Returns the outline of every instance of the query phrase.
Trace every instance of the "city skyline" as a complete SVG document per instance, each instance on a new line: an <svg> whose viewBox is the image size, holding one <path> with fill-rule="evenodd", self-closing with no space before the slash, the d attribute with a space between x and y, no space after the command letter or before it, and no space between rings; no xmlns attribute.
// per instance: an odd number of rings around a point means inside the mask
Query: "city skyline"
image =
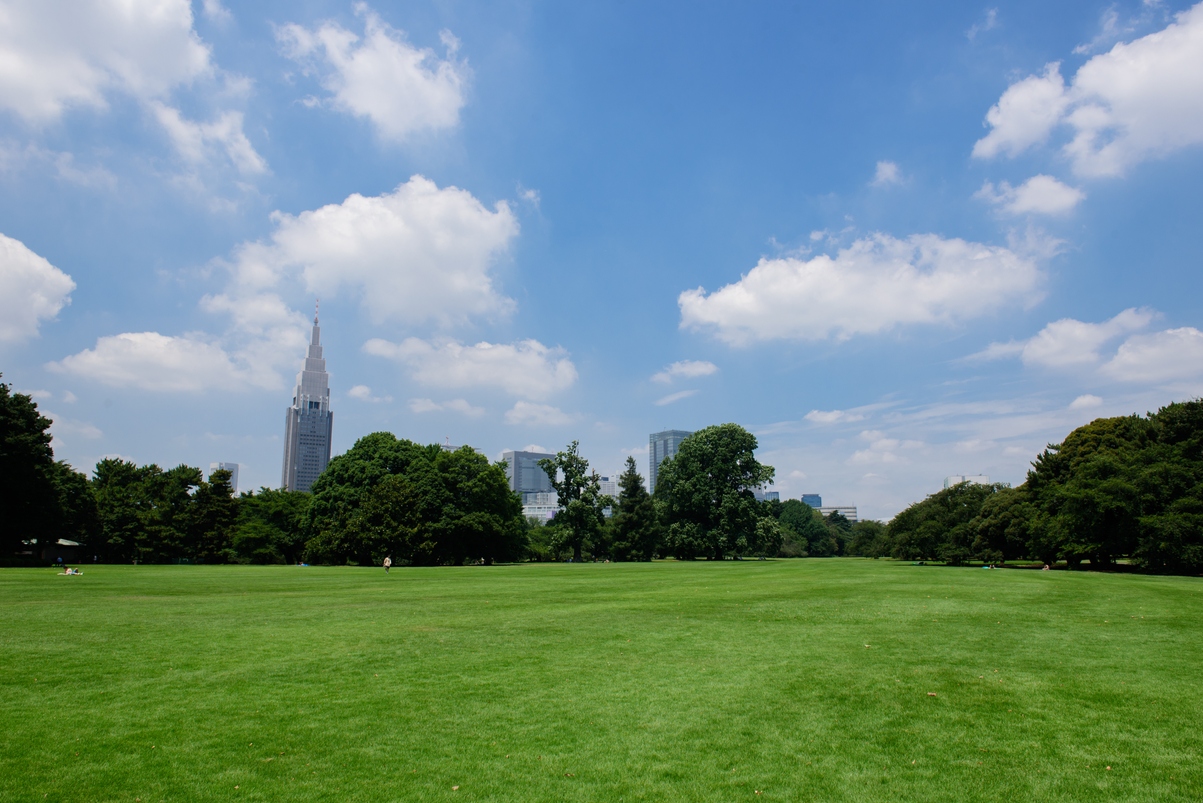
<svg viewBox="0 0 1203 803"><path fill-rule="evenodd" d="M557 451L575 439L601 474L619 473L627 455L648 471L647 433L736 422L755 434L783 498L810 492L883 520L962 474L1018 485L1040 451L1096 417L1141 413L1203 394L1202 249L1194 232L1203 204L1203 5L1149 0L914 4L706 6L520 3L134 0L121 6L0 0L9 21L0 54L0 373L53 419L54 453L85 472L106 455L166 466L238 462L242 488L278 485L285 439L278 416L307 343L313 298L321 296L324 356L334 369L332 453L377 430L425 443L470 443L495 462L505 450Z"/></svg>

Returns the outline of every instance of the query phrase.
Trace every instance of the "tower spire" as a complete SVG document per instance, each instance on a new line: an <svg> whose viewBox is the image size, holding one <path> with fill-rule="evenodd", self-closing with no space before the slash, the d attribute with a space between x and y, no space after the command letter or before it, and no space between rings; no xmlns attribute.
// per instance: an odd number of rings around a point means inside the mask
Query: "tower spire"
<svg viewBox="0 0 1203 803"><path fill-rule="evenodd" d="M320 298L315 298L315 310L314 325L316 326L318 325L320 305Z"/></svg>

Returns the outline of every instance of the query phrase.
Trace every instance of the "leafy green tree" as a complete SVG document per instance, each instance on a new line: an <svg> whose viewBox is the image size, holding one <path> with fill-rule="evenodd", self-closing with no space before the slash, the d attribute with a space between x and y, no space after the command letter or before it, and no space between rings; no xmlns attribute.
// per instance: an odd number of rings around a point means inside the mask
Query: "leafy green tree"
<svg viewBox="0 0 1203 803"><path fill-rule="evenodd" d="M193 493L188 517L189 537L193 559L202 563L224 563L233 561L237 554L231 542L238 516L238 501L233 495L230 471L222 469L213 472L208 481L200 481Z"/></svg>
<svg viewBox="0 0 1203 803"><path fill-rule="evenodd" d="M572 550L574 562L582 560L582 551L598 539L605 523L603 510L613 501L600 493L600 480L595 470L590 472L588 462L578 453L579 441L573 441L553 458L539 461L557 494L560 509L550 524L552 537L562 546Z"/></svg>
<svg viewBox="0 0 1203 803"><path fill-rule="evenodd" d="M798 551L813 557L824 557L836 554L836 543L822 516L813 508L797 499L789 499L782 503L782 511L778 521L786 528L786 539L790 533L795 534Z"/></svg>
<svg viewBox="0 0 1203 803"><path fill-rule="evenodd" d="M9 560L17 551L23 551L22 541L36 541L40 544L56 539L63 517L58 488L55 483L56 471L49 430L52 421L38 412L37 405L27 394L12 393L9 385L0 382L0 560Z"/></svg>
<svg viewBox="0 0 1203 803"><path fill-rule="evenodd" d="M941 491L899 513L889 524L889 537L893 540L893 557L910 560L920 559L927 560L940 559L956 565L972 559L973 544L977 534L974 521L981 512L986 500L1004 488L1002 484L984 485L962 483Z"/></svg>
<svg viewBox="0 0 1203 803"><path fill-rule="evenodd" d="M893 545L889 542L886 526L881 522L873 520L861 520L852 526L849 540L847 545L846 554L865 557L882 557L890 555Z"/></svg>
<svg viewBox="0 0 1203 803"><path fill-rule="evenodd" d="M736 424L723 424L699 430L683 440L675 457L664 460L658 471L656 497L662 501L668 522L667 545L679 559L695 559L702 556L720 560L730 553L737 557L763 551L760 539L768 533L756 526L763 515L752 491L773 481L774 468L760 464L753 455L758 443L754 436Z"/></svg>
<svg viewBox="0 0 1203 803"><path fill-rule="evenodd" d="M310 493L304 492L263 488L255 493L245 492L240 495L238 508L239 518L231 541L237 561L262 564L271 563L295 563L300 560L304 549L303 523L310 501Z"/></svg>
<svg viewBox="0 0 1203 803"><path fill-rule="evenodd" d="M1003 488L983 502L981 511L969 527L975 532L971 553L984 561L1002 563L1019 559L1034 553L1032 548L1034 535L1041 526L1038 511L1030 500L1028 490L1022 486L1018 488ZM1054 553L1037 555L1050 561L1055 560Z"/></svg>
<svg viewBox="0 0 1203 803"><path fill-rule="evenodd" d="M624 472L619 478L620 494L615 502L610 524L612 539L612 553L618 561L650 561L659 549L662 530L654 503L644 484L643 478L638 471L634 457L628 456Z"/></svg>
<svg viewBox="0 0 1203 803"><path fill-rule="evenodd" d="M504 470L466 446L451 453L436 445L421 446L386 433L375 433L359 440L348 452L334 459L312 487L312 498L305 518L306 554L316 562L377 564L390 555L397 564L462 564L465 560L502 561L520 560L526 554L526 527L517 495L510 491Z"/></svg>
<svg viewBox="0 0 1203 803"><path fill-rule="evenodd" d="M64 461L57 461L53 475L62 513L60 521L59 537L79 543L85 550L98 555L101 537L100 522L95 497L88 476L76 471Z"/></svg>

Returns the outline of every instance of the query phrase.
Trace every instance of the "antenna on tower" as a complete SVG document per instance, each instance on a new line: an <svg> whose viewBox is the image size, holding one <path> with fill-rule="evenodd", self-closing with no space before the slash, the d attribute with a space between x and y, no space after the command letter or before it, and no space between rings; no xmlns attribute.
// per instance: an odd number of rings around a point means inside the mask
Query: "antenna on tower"
<svg viewBox="0 0 1203 803"><path fill-rule="evenodd" d="M314 324L317 325L318 321L320 305L320 298L315 298L315 311Z"/></svg>

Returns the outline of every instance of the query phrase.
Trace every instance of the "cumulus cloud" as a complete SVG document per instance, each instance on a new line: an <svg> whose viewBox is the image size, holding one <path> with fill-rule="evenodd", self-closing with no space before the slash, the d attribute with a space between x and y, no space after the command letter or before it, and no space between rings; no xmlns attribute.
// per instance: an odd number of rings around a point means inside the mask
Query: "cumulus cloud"
<svg viewBox="0 0 1203 803"><path fill-rule="evenodd" d="M737 346L772 339L819 340L829 338L843 341L855 335L881 333L906 324L951 324L978 317L1015 303L1030 304L1038 300L1041 273L1033 261L1008 249L931 235L914 235L903 240L879 233L857 241L833 257L823 254L807 260L795 258L765 258L740 280L709 294L701 287L679 295L682 328L711 331L722 340Z"/></svg>
<svg viewBox="0 0 1203 803"><path fill-rule="evenodd" d="M825 424L849 423L864 420L865 416L862 414L854 411L834 410L828 411L812 410L805 415L804 419L813 423Z"/></svg>
<svg viewBox="0 0 1203 803"><path fill-rule="evenodd" d="M1068 318L1052 322L1029 340L992 345L974 357L980 359L993 359L1019 356L1025 364L1053 368L1097 365L1102 359L1100 352L1103 346L1125 335L1145 328L1157 316L1153 310L1130 308L1102 323L1090 323Z"/></svg>
<svg viewBox="0 0 1203 803"><path fill-rule="evenodd" d="M1069 212L1085 197L1085 193L1076 188L1068 186L1050 176L1038 174L1017 187L1013 187L1005 180L997 186L987 181L974 196L995 205L1010 215L1034 214L1057 215Z"/></svg>
<svg viewBox="0 0 1203 803"><path fill-rule="evenodd" d="M871 185L881 187L901 183L902 179L901 173L897 164L891 161L877 161L874 179L871 181Z"/></svg>
<svg viewBox="0 0 1203 803"><path fill-rule="evenodd" d="M348 390L347 394L349 398L370 403L384 403L393 401L391 396L375 396L372 392L370 387L362 384L354 386Z"/></svg>
<svg viewBox="0 0 1203 803"><path fill-rule="evenodd" d="M150 105L151 110L168 135L179 154L187 161L194 164L202 164L219 152L224 154L241 173L249 175L260 174L267 171L267 163L256 151L243 131L243 114L236 111L224 111L213 122L201 123L185 119L178 110L155 100Z"/></svg>
<svg viewBox="0 0 1203 803"><path fill-rule="evenodd" d="M152 391L175 392L202 392L220 388L224 391L253 387L271 389L279 386L276 374L259 372L245 360L234 360L221 345L195 333L181 336L167 336L154 332L138 332L98 338L96 346L47 365L49 370L99 382L112 386Z"/></svg>
<svg viewBox="0 0 1203 803"><path fill-rule="evenodd" d="M392 28L363 3L356 5L356 13L364 19L363 37L333 22L327 22L312 30L292 23L281 28L276 33L286 55L302 64L310 72L319 76L322 85L330 94L328 101L336 109L370 120L383 137L401 141L420 131L444 129L457 125L470 71L465 63L456 59L459 42L446 30L440 35L447 54L442 59L431 49L416 47L406 41L404 32Z"/></svg>
<svg viewBox="0 0 1203 803"><path fill-rule="evenodd" d="M973 156L989 158L1002 154L1013 156L1047 140L1057 126L1067 126L1073 136L1062 150L1079 176L1117 176L1139 162L1203 143L1203 3L1177 15L1175 21L1162 30L1127 43L1116 44L1109 52L1094 56L1081 66L1067 86L1061 75L1059 62L1047 65L1042 75L1030 76L1010 86L986 115L989 133L975 144Z"/></svg>
<svg viewBox="0 0 1203 803"><path fill-rule="evenodd" d="M416 398L410 400L409 405L412 412L419 413L446 411L456 412L469 417L478 417L484 414L484 408L474 406L464 399L460 398L441 402L437 402L428 398Z"/></svg>
<svg viewBox="0 0 1203 803"><path fill-rule="evenodd" d="M243 174L263 173L266 165L244 134L240 112L220 112L212 123L187 121L168 99L174 90L220 74L207 47L193 28L194 19L190 0L127 0L117 3L94 0L7 0L0 10L0 106L39 126L57 121L70 108L106 109L113 94L134 98L158 121L184 159L194 162L217 153L226 155ZM224 11L219 3L206 1L205 9L208 16Z"/></svg>
<svg viewBox="0 0 1203 803"><path fill-rule="evenodd" d="M416 338L409 338L398 344L381 339L370 339L363 347L366 353L391 359L408 366L415 380L426 386L449 388L496 388L516 396L543 398L571 386L579 376L565 349L548 347L533 339L507 344L480 343L467 345L454 341L430 342Z"/></svg>
<svg viewBox="0 0 1203 803"><path fill-rule="evenodd" d="M671 364L651 377L652 381L668 384L675 379L692 379L712 375L718 371L718 367L713 363L706 361L682 360Z"/></svg>
<svg viewBox="0 0 1203 803"><path fill-rule="evenodd" d="M658 406L664 406L694 395L698 392L696 389L688 389L667 395L655 401L654 404Z"/></svg>
<svg viewBox="0 0 1203 803"><path fill-rule="evenodd" d="M520 400L504 416L506 423L513 425L544 426L562 426L575 422L580 416L563 412L559 408L549 405Z"/></svg>
<svg viewBox="0 0 1203 803"><path fill-rule="evenodd" d="M1203 375L1203 332L1193 327L1182 327L1154 333L1135 335L1124 342L1113 357L1100 368L1103 374L1113 379L1128 382L1159 383L1195 379Z"/></svg>
<svg viewBox="0 0 1203 803"><path fill-rule="evenodd" d="M236 251L231 268L234 279L226 297L253 296L286 280L301 281L307 291L328 298L346 289L354 293L373 321L393 320L411 324L430 322L453 326L474 317L509 314L515 304L494 290L492 272L495 262L518 233L518 221L504 200L490 210L468 192L454 187L440 188L423 176L415 176L389 193L369 198L355 193L342 202L299 214L273 213L275 229L266 240L242 244Z"/></svg>
<svg viewBox="0 0 1203 803"><path fill-rule="evenodd" d="M37 335L41 322L55 317L64 306L70 303L70 293L77 287L72 278L17 240L0 234L0 342L18 342Z"/></svg>
<svg viewBox="0 0 1203 803"><path fill-rule="evenodd" d="M8 0L3 7L4 24L0 26L0 104L31 122L42 123L57 119L70 106L86 106L103 109L107 106L106 94L117 91L145 100L162 97L173 88L211 72L210 51L194 31L192 9L189 0L127 0L121 3L57 0Z"/></svg>
<svg viewBox="0 0 1203 803"><path fill-rule="evenodd" d="M1068 409L1073 410L1091 409L1099 407L1104 403L1101 397L1091 394L1085 394L1077 397L1068 405Z"/></svg>

